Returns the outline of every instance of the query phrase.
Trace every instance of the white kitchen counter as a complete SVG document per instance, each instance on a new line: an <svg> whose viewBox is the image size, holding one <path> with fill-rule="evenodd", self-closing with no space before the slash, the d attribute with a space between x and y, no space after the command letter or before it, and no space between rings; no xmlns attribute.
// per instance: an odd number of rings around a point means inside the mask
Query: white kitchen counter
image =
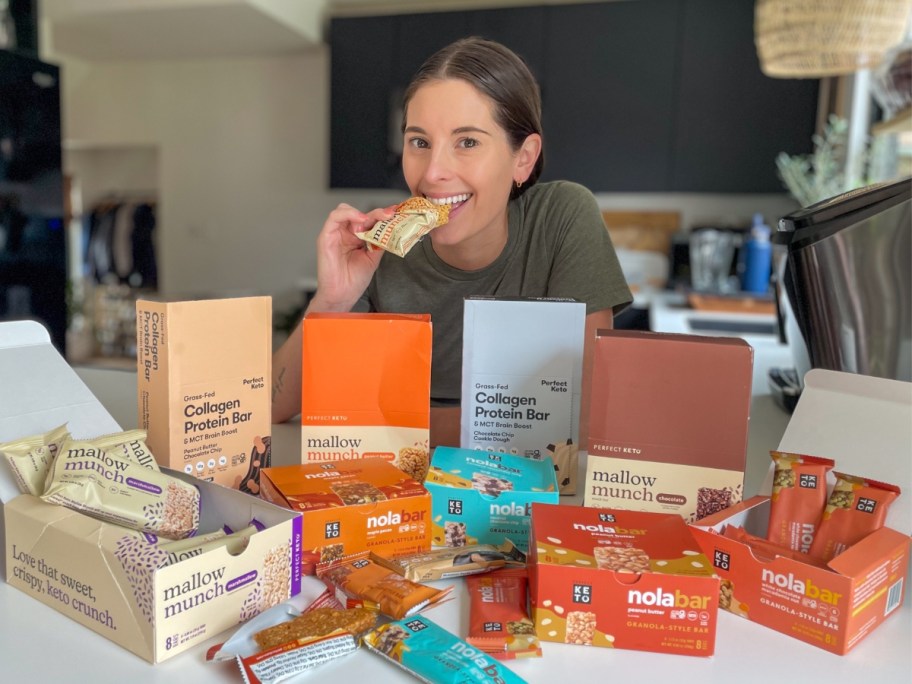
<svg viewBox="0 0 912 684"><path fill-rule="evenodd" d="M687 298L684 294L669 292L659 292L651 295L649 302L650 329L656 332L740 337L749 343L754 350L753 395L769 393L768 382L768 370L773 367L794 368L795 365L790 348L779 340L776 314L722 312L694 310L687 305ZM743 326L744 330L738 330L738 326Z"/></svg>
<svg viewBox="0 0 912 684"><path fill-rule="evenodd" d="M692 681L749 684L777 681L876 682L895 683L912 681L912 602L906 600L905 605L847 656L836 656L725 612L720 612L715 656L704 658L585 647L544 642L544 658L512 662L509 666L529 682L556 682L571 676L577 680L585 677L626 681ZM158 682L241 683L242 677L233 663L205 663L205 650L229 637L231 631L213 637L207 643L154 666L2 582L0 590L0 680L7 682L91 682L95 684L142 684ZM789 419L765 394L755 394L752 405L745 492L755 493L769 465L769 450L777 446ZM80 375L124 429L136 426L136 379L133 373L113 370L77 369ZM365 650L311 673L312 681L415 681L396 667ZM426 611L426 615L451 631L462 634L468 619L463 583L457 580L457 599ZM297 462L301 434L296 424L276 425L273 434L273 461L276 466ZM578 497L563 497L562 502L580 503Z"/></svg>

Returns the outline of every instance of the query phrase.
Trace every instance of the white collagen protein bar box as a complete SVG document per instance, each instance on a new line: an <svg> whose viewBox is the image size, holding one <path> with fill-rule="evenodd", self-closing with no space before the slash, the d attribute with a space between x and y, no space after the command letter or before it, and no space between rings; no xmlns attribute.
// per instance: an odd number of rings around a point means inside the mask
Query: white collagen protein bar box
<svg viewBox="0 0 912 684"><path fill-rule="evenodd" d="M584 303L566 299L530 298L472 298L465 299L462 386L461 448L506 452L533 458L554 457L572 447L574 455L578 441L582 364L586 308ZM558 474L562 494L571 483ZM574 467L567 477L575 481L576 472Z"/></svg>

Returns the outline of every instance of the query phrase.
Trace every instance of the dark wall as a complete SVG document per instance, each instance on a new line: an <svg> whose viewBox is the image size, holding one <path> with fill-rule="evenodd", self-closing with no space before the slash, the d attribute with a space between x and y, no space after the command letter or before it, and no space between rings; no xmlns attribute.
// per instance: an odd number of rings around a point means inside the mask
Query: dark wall
<svg viewBox="0 0 912 684"><path fill-rule="evenodd" d="M564 178L581 182L594 191L783 192L773 161L780 150L794 154L810 152L816 117L818 81L770 79L761 73L753 40L753 0L637 0L633 1L334 19L331 23L331 186L338 188L403 188L398 135L401 95L418 66L437 49L464 35L482 35L505 43L525 59L541 84L546 156L545 179Z"/></svg>

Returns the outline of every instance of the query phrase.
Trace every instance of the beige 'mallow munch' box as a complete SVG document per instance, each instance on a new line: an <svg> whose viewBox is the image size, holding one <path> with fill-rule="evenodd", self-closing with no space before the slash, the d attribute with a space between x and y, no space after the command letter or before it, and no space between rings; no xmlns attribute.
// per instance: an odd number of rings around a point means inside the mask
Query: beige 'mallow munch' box
<svg viewBox="0 0 912 684"><path fill-rule="evenodd" d="M137 301L137 352L138 424L148 432L147 444L161 465L252 494L258 494L260 469L271 464L271 404L270 389L272 342L271 297L251 297L227 299L175 302Z"/></svg>
<svg viewBox="0 0 912 684"><path fill-rule="evenodd" d="M586 308L584 303L566 299L506 298L478 298L465 299L462 387L461 448L512 453L533 458L552 457L557 465L560 494L574 494L576 479L576 451L578 442L582 364Z"/></svg>
<svg viewBox="0 0 912 684"><path fill-rule="evenodd" d="M4 459L0 459L0 544L5 551L0 557L8 584L150 662L160 662L197 645L301 591L301 515L257 498L176 472L168 473L196 485L200 491L200 531L204 534L226 526L238 531L255 519L265 527L252 536L243 551L220 547L160 568L156 548L146 536L26 494L20 494ZM0 397L0 443L43 432L65 423L74 436L84 438L119 431L120 427L50 343L48 332L33 321L0 322L0 375L4 385ZM14 672L2 681L16 681Z"/></svg>

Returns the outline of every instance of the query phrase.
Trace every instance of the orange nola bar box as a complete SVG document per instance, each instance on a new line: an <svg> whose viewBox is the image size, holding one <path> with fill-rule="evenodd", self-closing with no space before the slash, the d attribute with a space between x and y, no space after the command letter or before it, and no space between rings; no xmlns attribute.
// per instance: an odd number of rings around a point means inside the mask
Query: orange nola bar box
<svg viewBox="0 0 912 684"><path fill-rule="evenodd" d="M748 546L721 534L726 524L742 527L749 533L764 537L769 515L769 497L756 496L732 508L701 520L693 526L693 533L721 579L720 607L742 617L836 654L844 655L900 607L904 598L904 579L908 569L910 542L909 536L887 527L877 530L853 545L822 567L779 556L771 560L757 558Z"/></svg>
<svg viewBox="0 0 912 684"><path fill-rule="evenodd" d="M271 457L271 397L268 383L271 376L272 350L272 302L270 296L170 302L143 300L136 301L137 345L138 425L148 431L147 444L159 463L194 476L252 494L258 494L260 469L269 465Z"/></svg>
<svg viewBox="0 0 912 684"><path fill-rule="evenodd" d="M714 653L719 589L719 579L680 515L533 503L529 563L532 618L539 638L547 641L708 657Z"/></svg>
<svg viewBox="0 0 912 684"><path fill-rule="evenodd" d="M421 481L425 478L429 462L428 442L429 438L432 332L430 316L425 314L339 313L307 314L303 322L302 377L302 463L381 458L391 462Z"/></svg>
<svg viewBox="0 0 912 684"><path fill-rule="evenodd" d="M389 557L429 550L431 541L431 496L424 486L381 458L368 458L355 461L316 463L269 468L262 471L261 495L265 500L303 513L303 541L302 564L305 573L314 574L316 563L367 550Z"/></svg>

